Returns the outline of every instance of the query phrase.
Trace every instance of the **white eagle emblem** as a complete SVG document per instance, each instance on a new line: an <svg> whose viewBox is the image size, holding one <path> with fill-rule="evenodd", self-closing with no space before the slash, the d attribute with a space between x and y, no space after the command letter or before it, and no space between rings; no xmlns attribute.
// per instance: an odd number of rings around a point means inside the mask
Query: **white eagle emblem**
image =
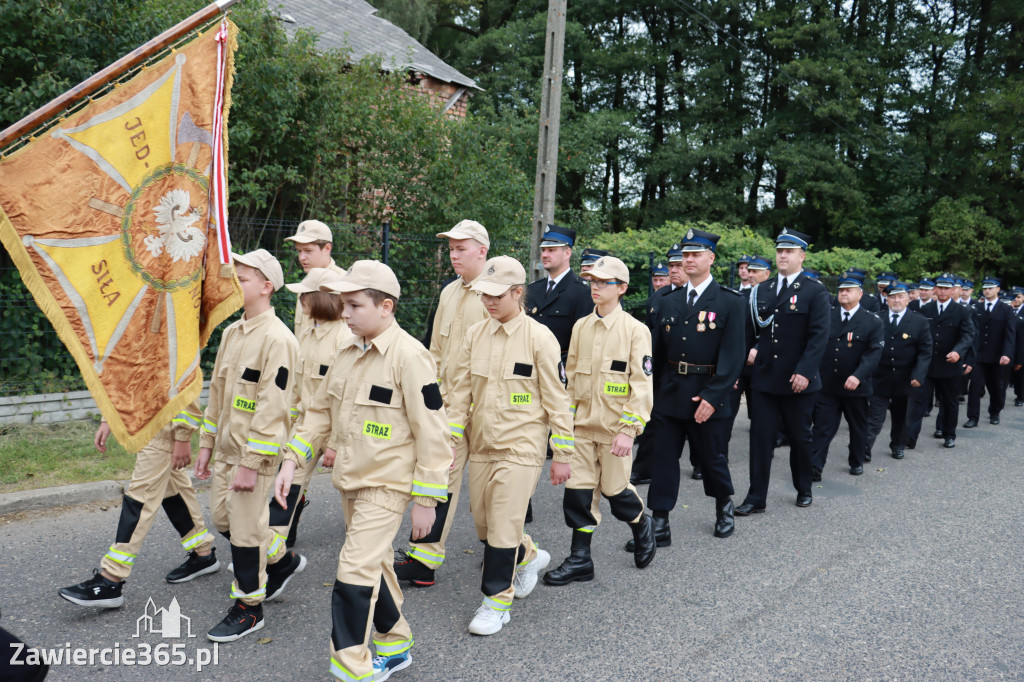
<svg viewBox="0 0 1024 682"><path fill-rule="evenodd" d="M206 239L204 232L194 224L203 217L197 208L191 206L191 198L188 190L174 189L163 196L154 212L160 235L148 235L144 240L146 247L153 257L158 257L165 252L174 262L190 260L200 255L204 250Z"/></svg>
<svg viewBox="0 0 1024 682"><path fill-rule="evenodd" d="M694 232L691 228L687 233L686 235L686 239L691 240L692 240L694 236Z"/></svg>

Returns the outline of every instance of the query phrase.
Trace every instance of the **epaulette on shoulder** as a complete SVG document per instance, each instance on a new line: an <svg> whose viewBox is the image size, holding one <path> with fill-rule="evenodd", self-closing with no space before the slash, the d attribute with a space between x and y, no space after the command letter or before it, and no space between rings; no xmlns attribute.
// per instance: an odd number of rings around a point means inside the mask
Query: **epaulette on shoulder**
<svg viewBox="0 0 1024 682"><path fill-rule="evenodd" d="M587 287L588 291L590 286L588 280L583 279L579 274L573 273L575 282L580 285Z"/></svg>
<svg viewBox="0 0 1024 682"><path fill-rule="evenodd" d="M721 286L721 290L737 296L742 298L742 293L734 288L724 286Z"/></svg>

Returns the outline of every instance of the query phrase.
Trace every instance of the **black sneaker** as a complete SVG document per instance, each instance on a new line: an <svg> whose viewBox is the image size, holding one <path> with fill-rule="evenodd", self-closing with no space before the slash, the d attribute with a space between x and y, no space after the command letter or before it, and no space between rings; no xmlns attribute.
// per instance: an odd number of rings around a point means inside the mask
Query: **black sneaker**
<svg viewBox="0 0 1024 682"><path fill-rule="evenodd" d="M125 581L115 582L105 578L98 569L94 569L92 578L76 585L60 589L59 595L68 601L83 606L96 606L106 608L114 608L122 606L124 602L124 598L122 594L122 587Z"/></svg>
<svg viewBox="0 0 1024 682"><path fill-rule="evenodd" d="M394 569L398 580L409 582L416 586L423 587L432 586L435 582L435 571L409 555L403 551L399 550L394 562Z"/></svg>
<svg viewBox="0 0 1024 682"><path fill-rule="evenodd" d="M182 564L167 574L166 581L170 583L182 583L190 581L197 577L215 572L219 570L220 564L216 557L215 548L211 548L211 553L206 556L200 556L194 551L189 552L187 560Z"/></svg>
<svg viewBox="0 0 1024 682"><path fill-rule="evenodd" d="M286 556L276 563L267 567L268 577L266 590L267 594L266 601L270 601L278 597L284 590L290 580L294 575L303 571L308 561L303 555L292 552L288 552Z"/></svg>
<svg viewBox="0 0 1024 682"><path fill-rule="evenodd" d="M229 642L234 641L250 633L263 628L264 624L262 604L248 605L237 599L222 621L208 632L208 639L215 642Z"/></svg>

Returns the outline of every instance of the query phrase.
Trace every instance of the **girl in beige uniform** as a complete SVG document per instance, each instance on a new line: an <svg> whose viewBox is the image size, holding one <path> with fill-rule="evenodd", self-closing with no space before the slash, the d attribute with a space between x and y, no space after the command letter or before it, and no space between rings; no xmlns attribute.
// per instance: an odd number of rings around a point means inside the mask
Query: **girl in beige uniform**
<svg viewBox="0 0 1024 682"><path fill-rule="evenodd" d="M522 305L526 273L519 261L503 255L488 261L483 274L472 284L480 292L491 319L470 326L453 375L454 383L449 389L449 419L453 442L463 437L468 428L470 506L479 539L485 543L481 589L485 597L468 628L473 635L496 634L509 619L513 597L526 598L535 587L539 571L546 567L551 557L523 532L527 506L541 474L545 458L545 443L550 427L553 457L551 483L558 486L569 479L574 440L568 395L563 384L559 344L549 329L525 315ZM472 404L472 418L466 419Z"/></svg>

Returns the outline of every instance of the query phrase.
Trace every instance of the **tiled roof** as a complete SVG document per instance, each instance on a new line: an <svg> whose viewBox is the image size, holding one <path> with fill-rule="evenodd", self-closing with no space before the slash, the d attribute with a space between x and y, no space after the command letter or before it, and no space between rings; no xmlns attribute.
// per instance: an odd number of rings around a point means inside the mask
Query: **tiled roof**
<svg viewBox="0 0 1024 682"><path fill-rule="evenodd" d="M271 8L276 7L285 29L291 33L300 28L313 29L318 35L318 46L324 49L345 49L350 51L353 60L358 61L369 55L380 55L383 68L390 71L400 69L417 71L442 81L479 89L475 82L447 64L399 27L376 15L376 9L363 0L276 0L270 0Z"/></svg>

